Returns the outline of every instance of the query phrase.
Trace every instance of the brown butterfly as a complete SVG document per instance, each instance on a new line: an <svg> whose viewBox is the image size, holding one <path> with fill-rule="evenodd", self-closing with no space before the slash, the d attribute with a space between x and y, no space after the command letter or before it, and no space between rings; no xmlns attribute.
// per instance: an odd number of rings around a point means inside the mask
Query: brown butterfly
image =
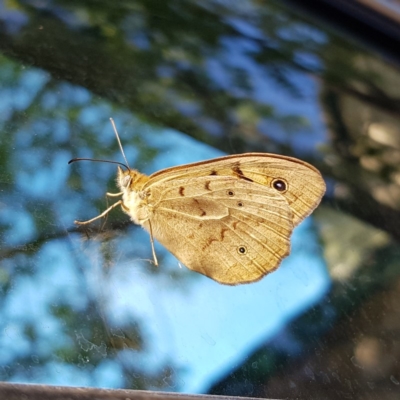
<svg viewBox="0 0 400 400"><path fill-rule="evenodd" d="M325 191L325 183L319 171L309 164L295 158L265 153L247 153L228 156L165 169L148 176L126 166L126 171L118 166L117 185L121 192L107 195L123 197L98 216L86 222L74 221L80 225L87 224L105 215L119 204L134 223L140 225L150 233L154 262L158 264L154 249L153 239L157 240L190 269L205 275L222 284L234 285L253 282L276 269L290 252L290 239L293 229L317 207Z"/></svg>

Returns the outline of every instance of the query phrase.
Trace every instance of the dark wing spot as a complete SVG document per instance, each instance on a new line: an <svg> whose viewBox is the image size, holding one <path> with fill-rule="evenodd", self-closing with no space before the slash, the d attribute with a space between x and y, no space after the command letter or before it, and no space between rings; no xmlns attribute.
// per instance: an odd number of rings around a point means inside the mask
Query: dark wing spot
<svg viewBox="0 0 400 400"><path fill-rule="evenodd" d="M211 242L218 241L218 239L214 238L208 238L206 243L202 248L203 251L213 243Z"/></svg>
<svg viewBox="0 0 400 400"><path fill-rule="evenodd" d="M241 245L242 246L239 246L237 250L239 254L243 255L247 253L247 248L245 246Z"/></svg>
<svg viewBox="0 0 400 400"><path fill-rule="evenodd" d="M235 165L232 169L236 176L241 179L246 180L250 182L254 182L253 180L245 176L243 172L240 168L239 166Z"/></svg>
<svg viewBox="0 0 400 400"><path fill-rule="evenodd" d="M255 182L250 178L247 177L243 175L239 177L242 179L250 182Z"/></svg>
<svg viewBox="0 0 400 400"><path fill-rule="evenodd" d="M242 202L238 202L237 205L238 207L242 207L243 205L243 203Z"/></svg>
<svg viewBox="0 0 400 400"><path fill-rule="evenodd" d="M243 175L243 173L239 166L238 167L238 163L237 165L233 166L233 168L232 168L234 172L238 175Z"/></svg>
<svg viewBox="0 0 400 400"><path fill-rule="evenodd" d="M211 189L210 190L210 185L211 181L206 181L205 184L205 186L204 186L206 190L210 191Z"/></svg>
<svg viewBox="0 0 400 400"><path fill-rule="evenodd" d="M184 191L185 189L182 185L179 189L179 194L180 196L184 196Z"/></svg>
<svg viewBox="0 0 400 400"><path fill-rule="evenodd" d="M218 175L217 171L213 170L212 170L210 174L211 175Z"/></svg>
<svg viewBox="0 0 400 400"><path fill-rule="evenodd" d="M221 240L222 242L225 236L225 232L229 231L229 229L227 228L223 229L221 229Z"/></svg>
<svg viewBox="0 0 400 400"><path fill-rule="evenodd" d="M284 192L287 190L287 186L286 182L282 179L277 178L279 179L273 179L272 184L273 188L280 192Z"/></svg>
<svg viewBox="0 0 400 400"><path fill-rule="evenodd" d="M206 215L206 211L201 208L199 204L201 203L195 198L193 199L195 203L196 203L198 207L201 212L200 216L204 216Z"/></svg>

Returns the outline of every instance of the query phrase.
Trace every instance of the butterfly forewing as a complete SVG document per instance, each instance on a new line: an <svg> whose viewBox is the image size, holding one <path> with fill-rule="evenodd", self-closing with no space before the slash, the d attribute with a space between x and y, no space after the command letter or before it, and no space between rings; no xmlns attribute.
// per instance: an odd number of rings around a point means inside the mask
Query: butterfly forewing
<svg viewBox="0 0 400 400"><path fill-rule="evenodd" d="M151 186L157 182L164 182L188 177L192 178L206 176L214 177L219 176L231 176L241 180L258 183L280 193L286 199L293 214L293 224L296 226L316 208L325 192L325 183L319 171L310 164L294 158L264 153L249 153L238 155L228 156L158 171L150 176L147 186Z"/></svg>

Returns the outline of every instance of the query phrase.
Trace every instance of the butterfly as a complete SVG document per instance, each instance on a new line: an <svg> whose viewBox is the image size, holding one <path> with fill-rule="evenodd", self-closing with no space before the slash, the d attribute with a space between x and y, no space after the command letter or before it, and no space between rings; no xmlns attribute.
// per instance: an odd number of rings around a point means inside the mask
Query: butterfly
<svg viewBox="0 0 400 400"><path fill-rule="evenodd" d="M123 164L125 169L118 166L117 181L119 192L107 195L122 197L97 217L84 222L74 221L81 226L103 217L118 205L136 223L149 232L154 262L158 265L154 247L154 238L179 259L185 266L222 284L233 285L255 282L276 269L290 252L290 240L293 229L317 207L326 189L325 183L319 171L311 165L296 158L266 153L246 153L221 157L209 160L163 169L148 176ZM123 156L126 160L115 126L112 121Z"/></svg>

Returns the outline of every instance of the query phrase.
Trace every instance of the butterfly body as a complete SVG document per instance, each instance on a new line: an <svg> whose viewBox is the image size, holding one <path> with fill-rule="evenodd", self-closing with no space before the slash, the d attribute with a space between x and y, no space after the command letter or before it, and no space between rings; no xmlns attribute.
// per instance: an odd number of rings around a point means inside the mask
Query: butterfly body
<svg viewBox="0 0 400 400"><path fill-rule="evenodd" d="M130 216L133 222L142 226L156 239L175 255L187 267L224 284L232 285L256 281L279 266L282 259L290 253L290 237L294 227L314 210L325 191L325 184L318 170L303 161L288 157L263 153L246 153L165 169L148 176L133 170L118 170L117 183L122 195L121 205L124 212Z"/></svg>
<svg viewBox="0 0 400 400"><path fill-rule="evenodd" d="M148 191L143 190L143 186L147 182L148 178L147 176L135 170L130 170L124 171L118 166L117 185L120 189L122 196L122 202L121 204L123 211L127 213L135 224L142 225L151 217L151 208L148 203L147 198Z"/></svg>

